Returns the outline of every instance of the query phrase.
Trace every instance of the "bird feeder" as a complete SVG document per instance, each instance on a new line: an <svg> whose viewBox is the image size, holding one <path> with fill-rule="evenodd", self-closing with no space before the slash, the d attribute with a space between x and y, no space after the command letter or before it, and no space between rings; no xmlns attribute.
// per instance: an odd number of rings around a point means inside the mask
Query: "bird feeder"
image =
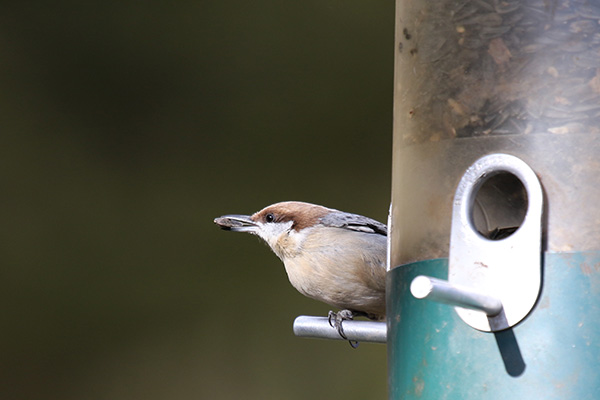
<svg viewBox="0 0 600 400"><path fill-rule="evenodd" d="M505 399L509 398L594 399L600 397L600 150L600 3L583 0L468 0L396 1L393 175L387 305L389 399Z"/></svg>

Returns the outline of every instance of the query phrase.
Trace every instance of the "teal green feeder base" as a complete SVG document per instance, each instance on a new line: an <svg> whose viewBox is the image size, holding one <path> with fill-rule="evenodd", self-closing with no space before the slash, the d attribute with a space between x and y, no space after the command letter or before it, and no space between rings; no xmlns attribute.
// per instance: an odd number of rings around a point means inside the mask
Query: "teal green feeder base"
<svg viewBox="0 0 600 400"><path fill-rule="evenodd" d="M494 333L478 331L461 320L452 306L414 298L410 291L410 282L419 274L448 280L448 259L440 259L417 262L397 267L388 273L387 301L389 390L390 399L481 400L486 399L557 399L600 400L600 251L581 253L548 253L544 255L542 292L534 308L524 320L513 328Z"/></svg>

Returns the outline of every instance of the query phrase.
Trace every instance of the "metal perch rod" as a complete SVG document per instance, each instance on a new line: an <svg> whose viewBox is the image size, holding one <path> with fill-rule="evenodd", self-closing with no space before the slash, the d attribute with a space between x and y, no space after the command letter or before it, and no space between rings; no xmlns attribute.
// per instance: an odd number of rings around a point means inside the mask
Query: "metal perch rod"
<svg viewBox="0 0 600 400"><path fill-rule="evenodd" d="M484 312L490 317L497 315L502 311L502 305L501 301L494 297L480 293L472 289L454 285L446 281L421 275L413 280L410 287L411 292L415 298L426 299L453 305L459 307L472 309Z"/></svg>
<svg viewBox="0 0 600 400"><path fill-rule="evenodd" d="M387 327L385 322L361 321L348 320L343 322L343 329L346 336L347 340L363 342L386 343L387 339ZM330 326L327 317L303 316L298 316L295 320L293 326L294 335L302 337L328 339L345 340L341 337L336 329Z"/></svg>

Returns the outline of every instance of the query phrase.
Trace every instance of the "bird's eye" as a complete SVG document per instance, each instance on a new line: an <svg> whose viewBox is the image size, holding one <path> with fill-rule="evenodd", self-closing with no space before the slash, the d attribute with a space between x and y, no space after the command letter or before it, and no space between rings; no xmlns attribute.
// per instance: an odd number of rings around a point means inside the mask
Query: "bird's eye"
<svg viewBox="0 0 600 400"><path fill-rule="evenodd" d="M265 215L265 221L268 223L273 222L275 219L274 214L270 213L269 213Z"/></svg>

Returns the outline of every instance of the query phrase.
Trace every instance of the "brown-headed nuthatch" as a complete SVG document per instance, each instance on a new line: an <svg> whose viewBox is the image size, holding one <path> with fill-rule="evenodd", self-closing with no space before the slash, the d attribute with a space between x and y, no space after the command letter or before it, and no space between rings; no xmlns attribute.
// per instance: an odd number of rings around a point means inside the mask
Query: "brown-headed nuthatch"
<svg viewBox="0 0 600 400"><path fill-rule="evenodd" d="M258 236L265 241L283 262L291 284L301 293L308 297L321 301L342 310L336 313L330 311L329 317L342 337L346 339L342 327L342 321L360 315L376 320L385 319L385 290L387 239L387 226L377 221L363 216L302 202L291 201L273 204L249 216L243 215L225 215L213 221L223 229L240 232L247 232Z"/></svg>

